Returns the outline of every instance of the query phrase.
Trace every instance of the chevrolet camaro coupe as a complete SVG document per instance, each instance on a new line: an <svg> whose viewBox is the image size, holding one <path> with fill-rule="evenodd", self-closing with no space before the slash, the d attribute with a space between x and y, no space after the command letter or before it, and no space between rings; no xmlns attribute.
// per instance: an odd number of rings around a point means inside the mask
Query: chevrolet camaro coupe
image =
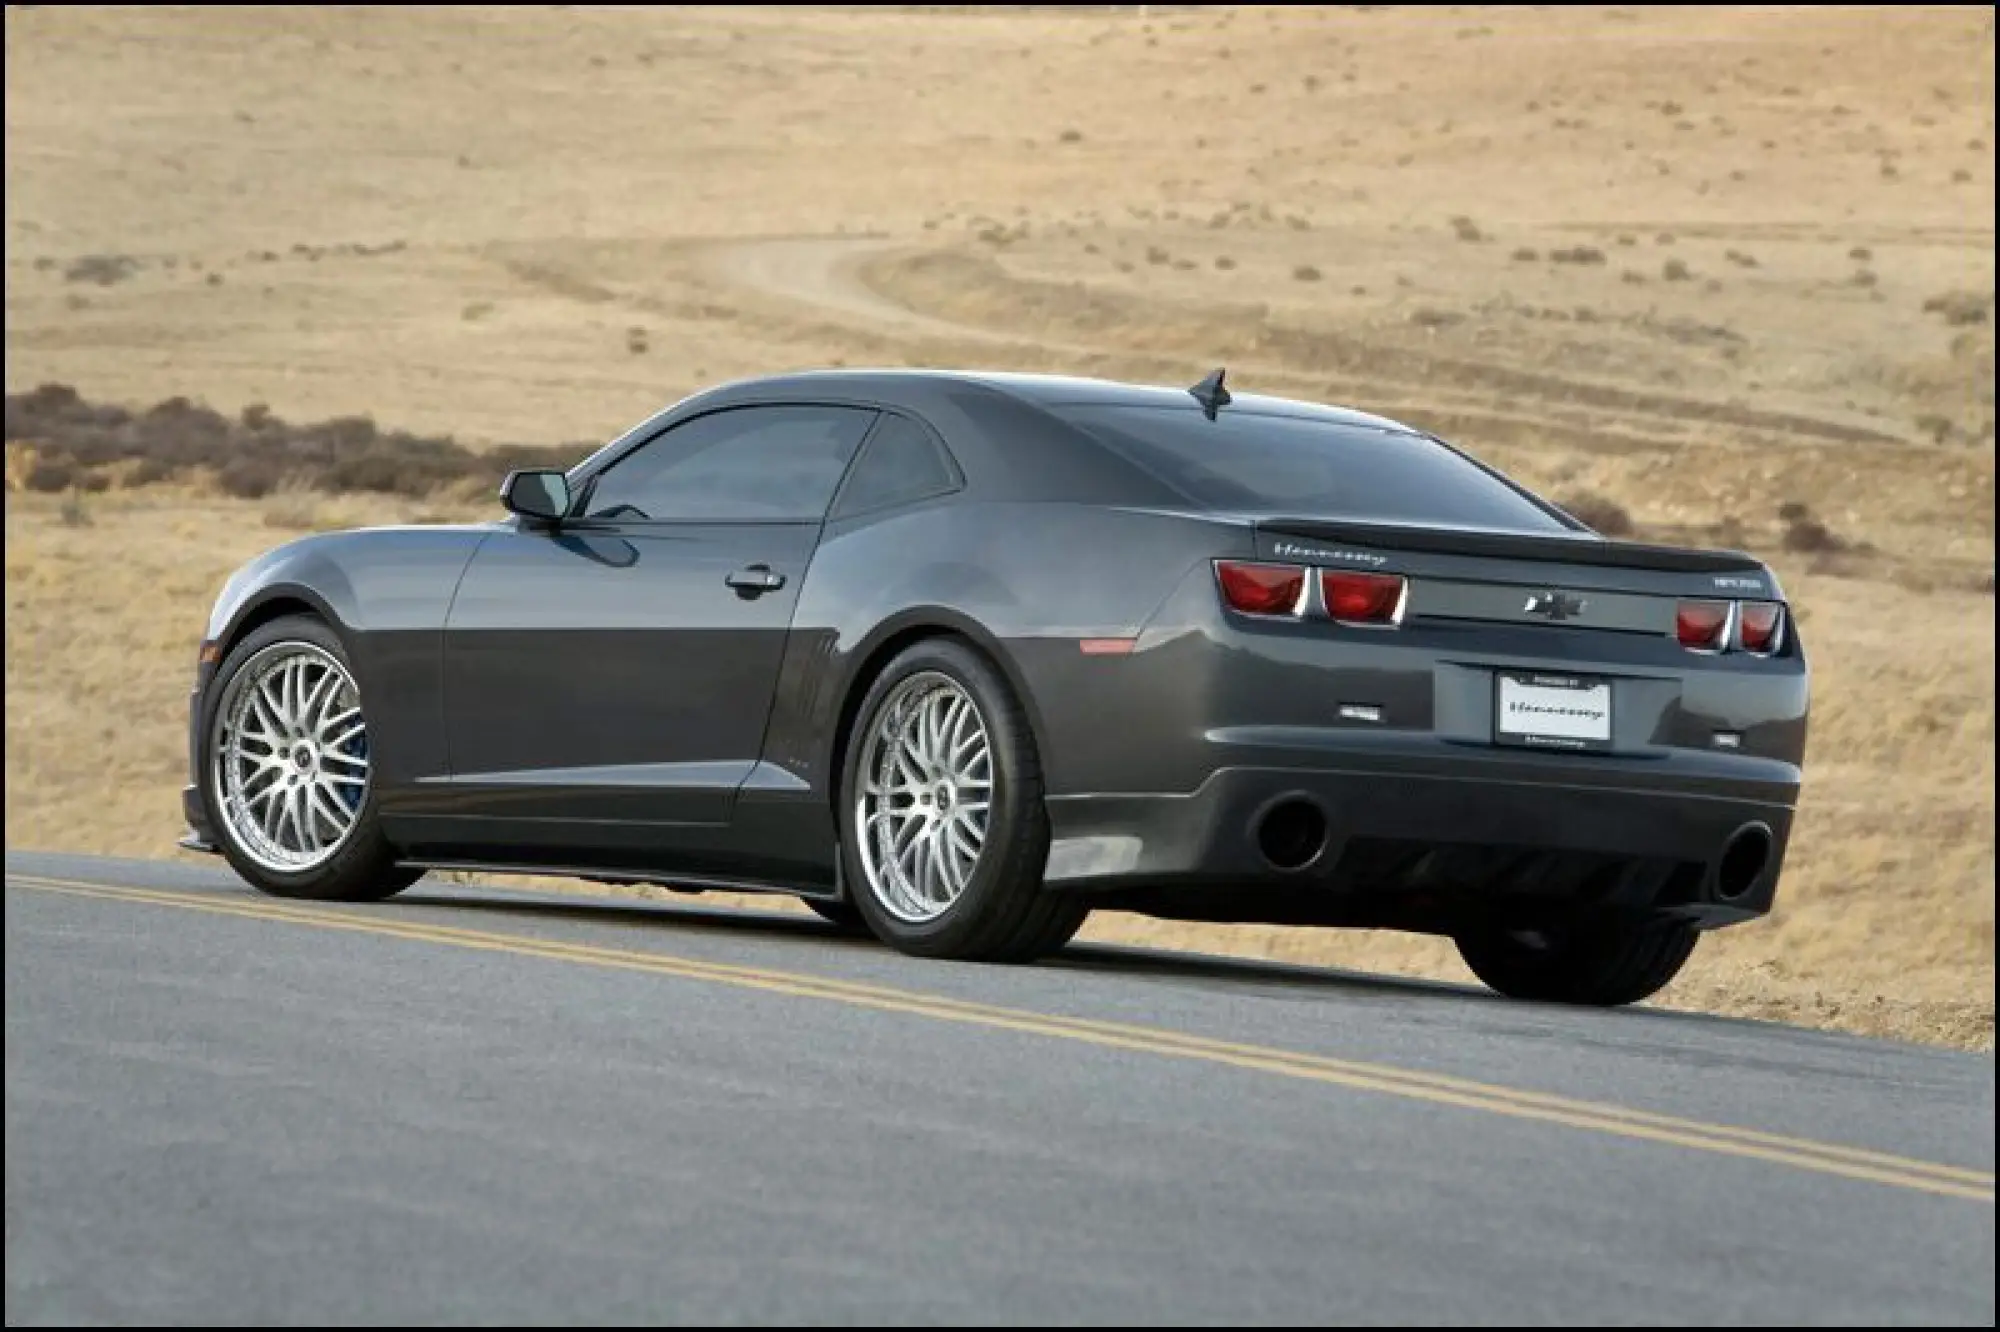
<svg viewBox="0 0 2000 1332"><path fill-rule="evenodd" d="M1093 908L1189 919L1393 928L1449 935L1477 976L1507 996L1609 1006L1643 999L1677 974L1702 933L1770 910L1798 795L1808 707L1807 661L1777 580L1755 557L1610 540L1437 437L1374 415L1228 391L1219 370L1190 390L1013 374L835 370L742 381L700 393L644 422L568 471L515 471L501 487L502 521L315 534L263 554L230 577L210 615L192 700L186 846L218 851L258 890L295 899L381 900L440 866L796 894L830 920L921 956L1023 962L1062 947Z"/></svg>

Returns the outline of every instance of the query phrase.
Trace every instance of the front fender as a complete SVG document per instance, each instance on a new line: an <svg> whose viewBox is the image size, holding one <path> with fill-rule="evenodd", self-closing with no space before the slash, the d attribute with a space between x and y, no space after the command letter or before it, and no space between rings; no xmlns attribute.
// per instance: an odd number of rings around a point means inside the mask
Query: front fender
<svg viewBox="0 0 2000 1332"><path fill-rule="evenodd" d="M495 528L435 526L370 529L309 536L276 548L250 561L227 580L211 612L207 634L225 653L275 605L301 604L322 618L341 636L367 708L377 781L389 789L449 773L443 701L443 629L458 584L482 541Z"/></svg>

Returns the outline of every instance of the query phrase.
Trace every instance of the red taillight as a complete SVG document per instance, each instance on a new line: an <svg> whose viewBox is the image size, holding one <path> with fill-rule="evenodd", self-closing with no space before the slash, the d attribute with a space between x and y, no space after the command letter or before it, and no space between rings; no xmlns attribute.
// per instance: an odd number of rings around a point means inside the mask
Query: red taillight
<svg viewBox="0 0 2000 1332"><path fill-rule="evenodd" d="M1323 598L1328 615L1336 621L1360 624L1394 624L1403 600L1405 584L1402 576L1337 570L1322 570L1320 575Z"/></svg>
<svg viewBox="0 0 2000 1332"><path fill-rule="evenodd" d="M1730 602L1704 601L1681 601L1677 608L1676 625L1677 638L1684 647L1705 651L1721 651L1724 647L1729 618Z"/></svg>
<svg viewBox="0 0 2000 1332"><path fill-rule="evenodd" d="M1783 606L1778 602L1742 602L1740 606L1740 637L1743 648L1752 653L1769 654L1778 646L1783 618Z"/></svg>
<svg viewBox="0 0 2000 1332"><path fill-rule="evenodd" d="M1217 561L1216 566L1218 580L1225 602L1235 610L1252 614L1292 616L1298 614L1302 606L1306 571L1299 566L1226 561Z"/></svg>

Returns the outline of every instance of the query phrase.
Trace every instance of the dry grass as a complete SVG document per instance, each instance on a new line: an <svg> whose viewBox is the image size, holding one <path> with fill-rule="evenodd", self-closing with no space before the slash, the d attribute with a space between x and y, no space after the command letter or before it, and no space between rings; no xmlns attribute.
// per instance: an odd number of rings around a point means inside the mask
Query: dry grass
<svg viewBox="0 0 2000 1332"><path fill-rule="evenodd" d="M1773 559L1801 613L1816 684L1807 790L1777 915L1711 939L1662 1002L1987 1047L1993 1019L1993 52L1990 14L1657 9L1486 12L1476 39L1424 11L1156 11L956 12L506 10L477 20L437 11L7 10L7 391L63 381L93 400L142 405L186 394L236 418L253 403L294 421L360 417L473 445L603 438L693 386L811 363L978 363L1187 381L1226 360L1234 383L1380 409L1440 430L1556 496L1591 497L1647 535L1747 546ZM142 489L29 489L37 459L9 450L7 558L8 844L159 855L173 839L192 644L221 577L246 555L303 528L445 514L447 502L278 490L237 501L162 476ZM1101 919L1089 934L1463 978L1448 949L1424 939ZM822 237L801 250L743 242ZM1222 24L1233 58L1209 59Z"/></svg>

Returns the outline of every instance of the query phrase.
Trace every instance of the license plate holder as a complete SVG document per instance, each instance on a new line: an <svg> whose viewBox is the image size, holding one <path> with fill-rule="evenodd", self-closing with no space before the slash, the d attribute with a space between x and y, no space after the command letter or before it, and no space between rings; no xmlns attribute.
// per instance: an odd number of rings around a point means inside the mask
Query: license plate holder
<svg viewBox="0 0 2000 1332"><path fill-rule="evenodd" d="M1552 672L1496 671L1494 701L1494 739L1497 744L1575 751L1599 751L1611 748L1612 724L1612 683L1603 677Z"/></svg>

